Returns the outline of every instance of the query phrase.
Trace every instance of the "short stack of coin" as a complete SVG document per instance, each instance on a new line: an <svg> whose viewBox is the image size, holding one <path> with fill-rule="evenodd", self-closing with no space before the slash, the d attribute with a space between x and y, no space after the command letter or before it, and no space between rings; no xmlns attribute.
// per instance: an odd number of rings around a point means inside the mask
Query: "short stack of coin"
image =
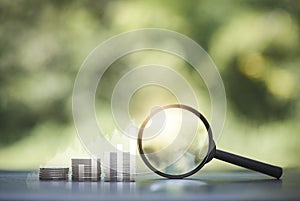
<svg viewBox="0 0 300 201"><path fill-rule="evenodd" d="M49 167L41 167L39 172L39 176L40 180L67 180L68 178L69 168L65 168Z"/></svg>
<svg viewBox="0 0 300 201"><path fill-rule="evenodd" d="M104 152L103 162L104 170L104 181L116 182L117 181L126 182L135 181L135 157L131 157L133 156L128 152L123 152L117 151L119 152Z"/></svg>
<svg viewBox="0 0 300 201"><path fill-rule="evenodd" d="M91 159L72 159L72 180L75 181L99 181L100 179L101 173L100 160L98 159L93 159L89 158Z"/></svg>

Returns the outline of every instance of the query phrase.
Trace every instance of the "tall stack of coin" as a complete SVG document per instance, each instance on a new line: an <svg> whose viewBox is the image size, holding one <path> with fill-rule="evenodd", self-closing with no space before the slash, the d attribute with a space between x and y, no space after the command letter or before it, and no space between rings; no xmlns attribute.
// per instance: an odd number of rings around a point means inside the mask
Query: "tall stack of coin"
<svg viewBox="0 0 300 201"><path fill-rule="evenodd" d="M101 173L100 160L98 159L72 159L72 180L75 181L99 181L100 179Z"/></svg>
<svg viewBox="0 0 300 201"><path fill-rule="evenodd" d="M39 172L39 176L40 180L67 180L68 178L68 176L69 168L65 168L49 167L41 167Z"/></svg>
<svg viewBox="0 0 300 201"><path fill-rule="evenodd" d="M113 182L120 181L124 182L135 181L135 157L131 157L133 156L128 152L121 152L117 151L119 152L104 152L103 162L104 170L104 181L108 181Z"/></svg>
<svg viewBox="0 0 300 201"><path fill-rule="evenodd" d="M130 162L129 170L130 169L129 171L130 177L130 182L134 182L136 178L136 155L132 152L128 153L129 154Z"/></svg>
<svg viewBox="0 0 300 201"><path fill-rule="evenodd" d="M119 179L122 181L131 181L130 166L130 152L123 152L123 163L122 178Z"/></svg>

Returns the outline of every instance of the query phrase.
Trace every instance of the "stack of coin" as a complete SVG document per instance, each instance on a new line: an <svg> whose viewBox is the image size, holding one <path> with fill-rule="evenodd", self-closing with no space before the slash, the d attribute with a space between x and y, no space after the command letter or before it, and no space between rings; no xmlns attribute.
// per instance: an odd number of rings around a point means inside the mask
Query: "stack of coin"
<svg viewBox="0 0 300 201"><path fill-rule="evenodd" d="M130 166L130 153L128 152L124 152L123 155L123 166L122 170L123 168L122 176L121 180L124 181L131 181Z"/></svg>
<svg viewBox="0 0 300 201"><path fill-rule="evenodd" d="M68 176L69 168L65 168L49 167L41 167L39 172L39 176L40 180L67 180L68 178Z"/></svg>
<svg viewBox="0 0 300 201"><path fill-rule="evenodd" d="M129 155L130 164L128 169L130 170L128 171L127 169L125 172L129 171L127 172L129 172L130 176L130 182L134 182L136 178L136 155L131 152L132 153L128 153Z"/></svg>
<svg viewBox="0 0 300 201"><path fill-rule="evenodd" d="M72 159L72 180L75 181L99 181L100 179L101 173L100 160L98 159Z"/></svg>
<svg viewBox="0 0 300 201"><path fill-rule="evenodd" d="M104 181L117 181L117 152L104 152L103 162L104 170Z"/></svg>
<svg viewBox="0 0 300 201"><path fill-rule="evenodd" d="M108 181L113 182L120 181L124 182L135 181L135 157L131 157L133 156L128 152L123 152L117 151L119 152L105 152L104 155L103 159L104 173L104 181Z"/></svg>

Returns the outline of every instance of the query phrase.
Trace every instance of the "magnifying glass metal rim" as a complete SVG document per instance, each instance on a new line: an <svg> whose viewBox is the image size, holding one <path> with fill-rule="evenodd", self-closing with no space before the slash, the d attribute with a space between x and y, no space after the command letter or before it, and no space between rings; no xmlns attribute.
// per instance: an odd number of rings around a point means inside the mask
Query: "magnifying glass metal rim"
<svg viewBox="0 0 300 201"><path fill-rule="evenodd" d="M212 150L215 149L215 146L211 129L209 124L205 117L198 111L191 107L186 105L180 104L169 104L171 105L167 105L159 107L151 111L150 116L149 114L143 122L139 130L137 142L138 142L138 149L141 157L144 162L147 166L149 168L154 172L159 175L170 179L181 179L192 175L199 171L206 163L212 159L211 154ZM143 133L144 129L151 118L159 112L168 109L175 109L173 108L178 108L186 110L193 113L194 114L203 122L208 133L209 144L208 151L206 156L200 164L190 171L186 172L186 173L175 175L165 173L158 170L148 161L143 150L142 140L143 138Z"/></svg>

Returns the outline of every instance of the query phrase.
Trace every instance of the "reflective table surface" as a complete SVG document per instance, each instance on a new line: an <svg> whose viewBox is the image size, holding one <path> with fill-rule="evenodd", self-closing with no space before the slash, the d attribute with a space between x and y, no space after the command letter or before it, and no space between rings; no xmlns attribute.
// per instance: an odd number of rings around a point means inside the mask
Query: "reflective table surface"
<svg viewBox="0 0 300 201"><path fill-rule="evenodd" d="M38 172L22 172L0 171L0 200L74 200L82 200L86 201L91 200L300 200L300 170L291 170L285 170L281 180L277 180L259 173L246 170L242 171L203 172L192 177L180 180L170 180L159 177L155 175L148 175L138 176L135 182L83 182L61 181L39 181L38 176Z"/></svg>

